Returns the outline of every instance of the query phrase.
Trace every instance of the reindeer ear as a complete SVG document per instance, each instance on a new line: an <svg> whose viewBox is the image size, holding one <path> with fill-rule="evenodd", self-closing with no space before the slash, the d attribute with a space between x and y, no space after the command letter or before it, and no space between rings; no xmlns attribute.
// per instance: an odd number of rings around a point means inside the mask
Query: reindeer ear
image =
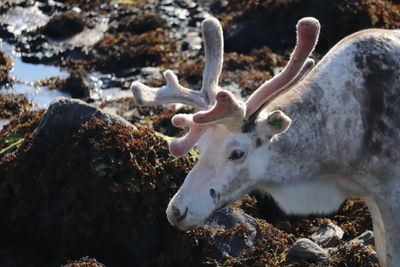
<svg viewBox="0 0 400 267"><path fill-rule="evenodd" d="M256 122L256 130L260 135L263 138L269 139L278 134L280 134L286 131L289 127L291 123L291 119L286 115L282 112L278 110L272 112L267 114L267 116L260 116L260 117Z"/></svg>

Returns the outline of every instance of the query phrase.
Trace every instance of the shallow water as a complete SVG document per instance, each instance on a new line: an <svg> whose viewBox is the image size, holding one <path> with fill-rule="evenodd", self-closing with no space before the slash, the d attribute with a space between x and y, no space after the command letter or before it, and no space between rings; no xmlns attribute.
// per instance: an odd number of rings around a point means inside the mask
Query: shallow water
<svg viewBox="0 0 400 267"><path fill-rule="evenodd" d="M69 94L56 89L48 89L47 87L35 86L35 82L47 79L53 77L68 77L69 73L65 71L61 71L59 67L40 64L32 64L21 61L21 54L14 49L13 40L9 43L0 38L0 50L13 59L13 68L10 74L14 81L11 88L0 88L0 93L7 93L24 94L32 103L35 108L47 108L54 99L59 96L69 97ZM38 7L38 2L34 5L29 7L15 7L11 9L6 13L0 16L0 23L6 27L8 32L12 33L17 39L24 35L23 31L34 31L35 29L44 25L50 20L50 17L42 12ZM90 98L94 100L93 105L97 105L103 102L128 97L132 97L130 90L122 90L118 87L121 83L126 82L124 75L111 73L91 72L88 76L94 87L90 94ZM95 43L101 38L108 28L109 18L100 16L96 19L97 25L93 28L87 28L80 33L68 39L62 40L47 39L49 46L60 47L60 49L64 47L89 47ZM182 22L188 14L188 10L183 10L177 19ZM139 70L136 78L135 74L129 78L141 79ZM0 130L6 123L6 121L0 121ZM176 11L168 9L166 13Z"/></svg>
<svg viewBox="0 0 400 267"><path fill-rule="evenodd" d="M0 120L0 130L2 130L5 125L9 123L9 120Z"/></svg>
<svg viewBox="0 0 400 267"><path fill-rule="evenodd" d="M62 92L56 89L51 90L46 87L34 86L34 82L46 79L52 77L68 77L69 73L64 71L61 71L59 67L51 66L40 64L35 64L27 63L22 61L19 54L14 51L12 46L0 38L0 50L4 52L13 59L13 68L9 75L14 78L15 82L11 88L6 88L0 89L0 93L20 93L25 94L35 107L46 108L56 97L60 96L69 97L69 93ZM129 90L122 90L119 88L108 88L104 91L102 78L109 79L110 74L107 75L95 72L89 74L89 78L92 82L94 86L94 89L91 93L91 98L98 102L132 96Z"/></svg>
<svg viewBox="0 0 400 267"><path fill-rule="evenodd" d="M0 89L0 93L23 93L31 100L36 107L41 107L46 108L53 100L56 96L70 96L58 90L50 90L45 87L34 87L34 82L53 77L67 77L69 74L60 70L58 67L39 64L32 64L23 62L20 55L13 50L13 43L10 44L0 39L0 50L4 51L7 55L11 56L14 62L14 67L10 75L14 78L15 82L12 88L8 89ZM90 92L90 98L94 100L94 104L115 99L133 96L129 90L122 90L117 87L126 82L143 78L140 71L135 70L134 73L126 74L93 72L87 74L95 89ZM34 31L35 29L44 25L50 20L49 16L43 13L40 9L40 3L38 2L31 6L25 7L16 6L12 8L6 13L0 16L0 23L6 27L8 32L12 33L17 39L24 35L24 31ZM49 46L62 49L66 47L84 47L87 49L102 38L109 26L109 18L106 16L100 16L95 19L96 23L95 27L86 28L80 33L70 38L63 40L54 40L48 37L47 41ZM187 24L187 17L191 14L186 8L180 8L173 5L173 1L166 1L160 8L162 15L167 22L174 25ZM198 35L196 26L194 32L188 32L184 40L197 49L201 49L201 39ZM180 38L185 35L177 31L175 34L179 34ZM81 12L78 7L75 12ZM145 78L149 74L144 74Z"/></svg>
<svg viewBox="0 0 400 267"><path fill-rule="evenodd" d="M61 71L58 67L36 64L32 64L23 62L17 53L13 50L12 46L0 39L0 50L12 58L13 62L13 68L10 75L15 81L11 88L0 88L0 93L4 94L8 93L23 94L32 102L34 108L47 108L54 99L59 96L63 96L68 97L68 94L55 89L51 90L46 87L34 86L34 82L53 77L67 77L69 73ZM8 120L0 120L0 130L10 121Z"/></svg>
<svg viewBox="0 0 400 267"><path fill-rule="evenodd" d="M11 88L6 88L0 89L0 93L21 93L26 95L31 100L35 107L46 108L56 96L70 96L66 93L57 90L51 90L46 87L36 86L33 85L34 82L46 79L52 77L67 77L69 73L61 71L58 67L36 64L32 64L23 62L17 53L13 50L12 46L0 39L0 50L4 52L13 59L13 68L9 75L14 78L15 82Z"/></svg>

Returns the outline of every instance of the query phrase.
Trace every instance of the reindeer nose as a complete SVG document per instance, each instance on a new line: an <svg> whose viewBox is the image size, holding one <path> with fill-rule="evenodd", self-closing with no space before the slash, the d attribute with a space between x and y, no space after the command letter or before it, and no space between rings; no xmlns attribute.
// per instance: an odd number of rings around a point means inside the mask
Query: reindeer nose
<svg viewBox="0 0 400 267"><path fill-rule="evenodd" d="M176 207L177 206L172 206L172 209L173 215L175 218L176 222L179 222L183 220L187 215L188 211L188 207L186 207L184 213L183 211L183 215L181 211L181 210Z"/></svg>
<svg viewBox="0 0 400 267"><path fill-rule="evenodd" d="M170 223L175 226L180 222L187 216L188 212L188 207L186 207L183 211L175 206L176 205L172 205L170 211L167 210L167 215Z"/></svg>

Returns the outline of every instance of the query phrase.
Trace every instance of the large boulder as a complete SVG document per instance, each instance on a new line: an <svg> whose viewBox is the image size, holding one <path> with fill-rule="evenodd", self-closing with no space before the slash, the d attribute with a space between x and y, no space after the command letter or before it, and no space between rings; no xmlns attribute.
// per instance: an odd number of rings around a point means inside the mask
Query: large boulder
<svg viewBox="0 0 400 267"><path fill-rule="evenodd" d="M214 256L218 258L221 255L228 255L232 257L238 257L241 252L254 247L258 237L258 223L254 218L240 210L234 209L228 207L222 210L216 211L207 221L205 225L210 228L212 232L211 237L213 242L212 249Z"/></svg>
<svg viewBox="0 0 400 267"><path fill-rule="evenodd" d="M1 244L24 244L23 248L19 248L18 259L28 257L24 250L36 254L34 266L56 261L63 263L68 259L89 255L108 265L115 266L126 266L134 263L138 266L148 264L158 265L177 264L187 261L200 245L193 235L187 235L171 227L166 220L165 210L169 200L180 185L193 164L194 158L190 156L180 159L170 158L167 143L161 136L146 128L138 129L120 117L106 113L80 101L61 98L53 103L43 115L34 132L24 136L23 141L17 148L2 156L8 160L0 160L0 223Z"/></svg>

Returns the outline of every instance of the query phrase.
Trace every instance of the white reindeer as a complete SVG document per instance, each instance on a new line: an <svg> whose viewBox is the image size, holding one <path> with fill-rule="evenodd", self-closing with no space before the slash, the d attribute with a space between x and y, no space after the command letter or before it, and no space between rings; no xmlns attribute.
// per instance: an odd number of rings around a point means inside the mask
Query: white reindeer
<svg viewBox="0 0 400 267"><path fill-rule="evenodd" d="M313 18L304 18L297 24L297 44L288 64L282 72L262 85L244 102L218 87L218 82L223 60L223 40L221 27L217 19L211 18L202 23L206 57L206 61L201 91L191 90L181 86L172 71L168 70L164 73L167 85L161 88L150 88L136 81L131 86L136 104L151 105L177 102L193 106L200 111L194 114L177 114L171 119L174 126L190 128L185 136L175 139L170 146L171 154L178 157L185 154L197 143L200 153L200 158L170 202L166 211L169 222L183 231L199 224L208 218L212 212L240 198L253 189L262 189L272 195L286 213L291 214L329 213L336 210L345 199L351 197L362 197L367 203L372 216L377 250L381 266L400 266L400 148L400 115L400 31L374 29L362 31L349 36L332 48L312 71L313 61L308 58L316 43L319 32L319 22Z"/></svg>

